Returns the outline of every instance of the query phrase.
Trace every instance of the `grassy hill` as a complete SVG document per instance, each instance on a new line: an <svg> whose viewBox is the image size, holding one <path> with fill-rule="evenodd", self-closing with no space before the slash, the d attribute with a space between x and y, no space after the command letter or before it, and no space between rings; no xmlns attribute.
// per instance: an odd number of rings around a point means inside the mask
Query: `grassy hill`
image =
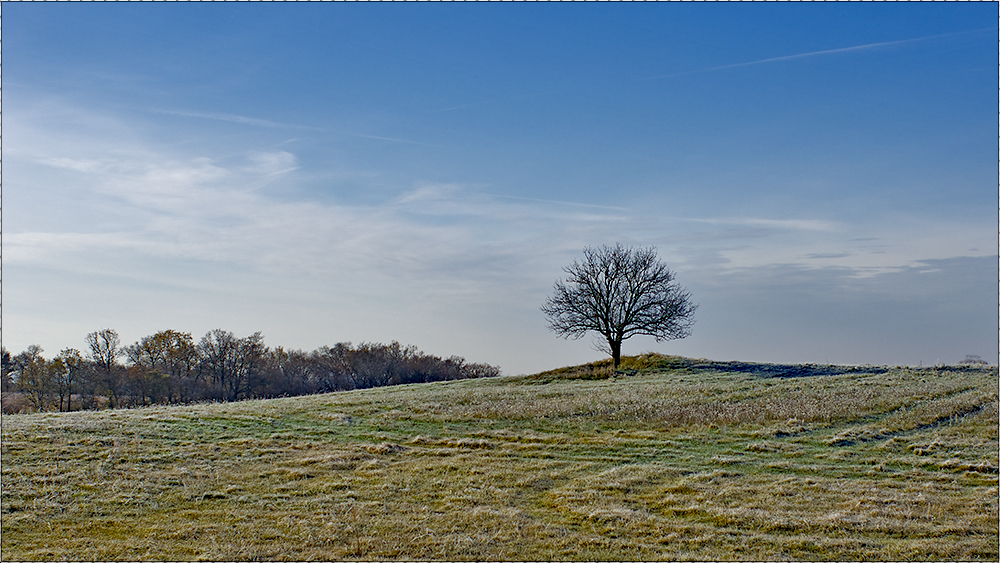
<svg viewBox="0 0 1000 563"><path fill-rule="evenodd" d="M998 560L998 376L996 367L913 368L761 365L646 355L623 360L627 376L612 377L606 362L525 376L400 386L285 399L114 411L4 415L2 434L2 560L31 559L494 559L805 559L852 560L875 559Z"/></svg>

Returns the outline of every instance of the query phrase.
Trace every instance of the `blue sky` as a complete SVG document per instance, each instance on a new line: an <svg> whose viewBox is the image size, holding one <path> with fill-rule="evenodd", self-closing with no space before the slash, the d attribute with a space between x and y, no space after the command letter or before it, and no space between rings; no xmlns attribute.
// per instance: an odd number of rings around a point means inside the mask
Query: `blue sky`
<svg viewBox="0 0 1000 563"><path fill-rule="evenodd" d="M117 329L127 343L167 327L199 335L220 327L244 336L260 329L269 345L308 349L343 341L401 341L435 354L497 364L507 373L527 373L601 358L589 338L566 342L548 331L539 307L562 271L585 247L606 244L653 245L700 305L692 337L663 344L639 337L625 342L625 355L650 351L724 360L907 364L955 362L972 353L997 362L997 5L993 3L457 3L3 3L3 346L15 352L39 343L50 356L103 326Z"/></svg>

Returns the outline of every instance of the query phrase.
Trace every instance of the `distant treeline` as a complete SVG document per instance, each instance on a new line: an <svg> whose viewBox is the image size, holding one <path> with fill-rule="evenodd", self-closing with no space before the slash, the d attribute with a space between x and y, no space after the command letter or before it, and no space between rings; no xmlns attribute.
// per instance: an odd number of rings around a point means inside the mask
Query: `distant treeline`
<svg viewBox="0 0 1000 563"><path fill-rule="evenodd" d="M33 345L16 356L2 349L2 390L4 394L4 412L109 408L292 396L402 384L499 376L500 369L491 365L467 362L457 355L445 359L422 352L413 346L403 346L394 341L390 344L365 343L355 346L346 342L308 352L267 347L260 332L240 339L224 329L211 330L196 343L190 334L166 329L130 345L122 345L116 330L104 329L86 335L87 351L67 348L51 359L44 358L40 347Z"/></svg>

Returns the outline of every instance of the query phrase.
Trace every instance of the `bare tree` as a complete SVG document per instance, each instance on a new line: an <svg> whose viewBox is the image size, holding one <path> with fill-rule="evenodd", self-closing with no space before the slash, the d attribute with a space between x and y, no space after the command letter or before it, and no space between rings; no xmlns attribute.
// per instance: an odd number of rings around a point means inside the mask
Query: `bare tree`
<svg viewBox="0 0 1000 563"><path fill-rule="evenodd" d="M53 359L50 363L59 400L59 410L72 411L71 403L72 395L79 385L79 381L85 372L87 367L80 351L72 348L66 348L60 352L59 356Z"/></svg>
<svg viewBox="0 0 1000 563"><path fill-rule="evenodd" d="M257 332L245 338L236 338L233 333L218 328L207 333L201 340L197 348L202 360L202 364L222 394L222 398L233 402L249 391L254 377L262 366L267 350L261 333Z"/></svg>
<svg viewBox="0 0 1000 563"><path fill-rule="evenodd" d="M122 384L121 370L117 360L124 352L121 348L121 342L118 333L112 329L102 329L89 334L84 338L90 349L90 356L96 367L99 374L100 381L108 395L111 407L116 408Z"/></svg>
<svg viewBox="0 0 1000 563"><path fill-rule="evenodd" d="M0 366L2 366L2 380L0 380L0 392L8 392L14 388L12 374L14 373L16 366L13 360L13 357L9 351L5 348L0 349Z"/></svg>
<svg viewBox="0 0 1000 563"><path fill-rule="evenodd" d="M184 333L173 330L164 330L153 335L144 337L134 344L125 347L124 351L133 368L139 367L145 383L152 383L164 394L169 403L184 400L193 391L192 387L196 384L198 357L198 353L190 333Z"/></svg>
<svg viewBox="0 0 1000 563"><path fill-rule="evenodd" d="M37 411L41 411L45 409L53 392L52 372L49 367L49 363L41 356L42 348L36 345L29 345L26 351L19 354L13 360L16 367L17 376L16 387Z"/></svg>
<svg viewBox="0 0 1000 563"><path fill-rule="evenodd" d="M690 293L674 282L675 276L657 257L655 248L630 248L617 244L611 247L585 248L583 262L574 262L563 270L567 273L567 281L558 280L554 286L555 294L547 299L541 308L549 320L549 328L564 338L579 338L591 331L598 333L605 340L615 368L620 364L622 341L636 335L649 335L660 341L678 339L688 336L694 322L693 314L697 306L690 303Z"/></svg>

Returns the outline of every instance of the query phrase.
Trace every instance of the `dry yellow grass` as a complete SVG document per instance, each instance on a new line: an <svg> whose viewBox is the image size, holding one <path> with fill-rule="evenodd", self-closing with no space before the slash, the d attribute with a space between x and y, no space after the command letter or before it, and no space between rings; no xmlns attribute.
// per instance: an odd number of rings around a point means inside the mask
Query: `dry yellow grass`
<svg viewBox="0 0 1000 563"><path fill-rule="evenodd" d="M765 378L672 358L631 358L635 376L612 378L598 365L527 377L438 383L266 401L113 411L3 416L1 557L5 560L270 559L466 559L509 560L798 559L803 560L998 559L997 369L877 369L811 377Z"/></svg>

